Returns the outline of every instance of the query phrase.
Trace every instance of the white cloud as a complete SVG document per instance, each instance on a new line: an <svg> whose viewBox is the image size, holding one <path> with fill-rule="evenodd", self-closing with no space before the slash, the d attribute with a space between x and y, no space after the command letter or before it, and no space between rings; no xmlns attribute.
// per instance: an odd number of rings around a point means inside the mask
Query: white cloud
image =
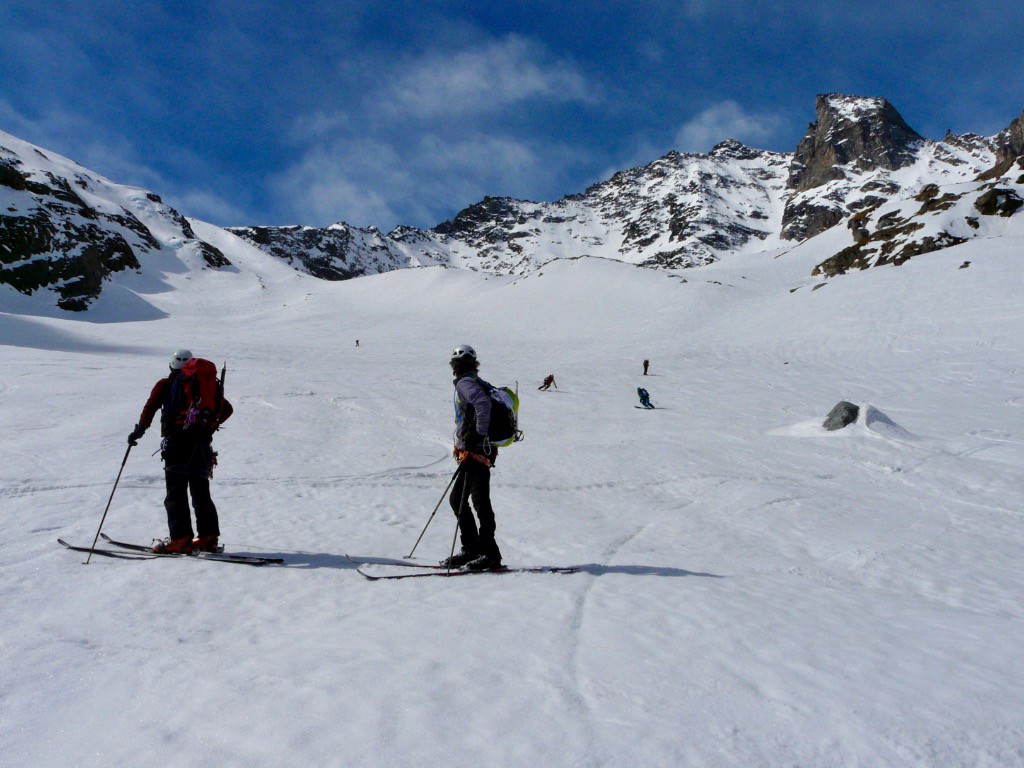
<svg viewBox="0 0 1024 768"><path fill-rule="evenodd" d="M601 99L600 88L592 83L569 62L551 60L542 45L512 34L505 38L451 53L432 53L410 63L380 95L388 113L417 118L426 118L491 112L530 100L542 100L560 103L570 102L595 103Z"/></svg>
<svg viewBox="0 0 1024 768"><path fill-rule="evenodd" d="M688 152L706 152L719 142L730 138L754 145L767 140L780 128L781 120L776 116L764 114L746 113L736 101L726 100L707 108L682 126L675 135L675 149Z"/></svg>

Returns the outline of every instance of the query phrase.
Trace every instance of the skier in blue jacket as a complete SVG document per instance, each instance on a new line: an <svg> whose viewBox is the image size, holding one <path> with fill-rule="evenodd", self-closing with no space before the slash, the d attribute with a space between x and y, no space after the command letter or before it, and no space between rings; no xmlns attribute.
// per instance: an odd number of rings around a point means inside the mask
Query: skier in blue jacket
<svg viewBox="0 0 1024 768"><path fill-rule="evenodd" d="M642 406L647 409L653 409L654 407L650 401L650 396L646 389L642 388L638 388L637 393L640 400Z"/></svg>
<svg viewBox="0 0 1024 768"><path fill-rule="evenodd" d="M470 345L460 345L453 350L450 363L454 377L455 394L454 399L455 411L454 456L461 466L448 501L458 520L462 550L441 562L446 567L465 567L471 570L485 570L501 568L502 556L495 539L496 524L489 493L490 471L497 457L497 447L491 446L487 438L491 413L491 398L478 376L479 364L475 350ZM476 512L476 521L470 507L470 499Z"/></svg>

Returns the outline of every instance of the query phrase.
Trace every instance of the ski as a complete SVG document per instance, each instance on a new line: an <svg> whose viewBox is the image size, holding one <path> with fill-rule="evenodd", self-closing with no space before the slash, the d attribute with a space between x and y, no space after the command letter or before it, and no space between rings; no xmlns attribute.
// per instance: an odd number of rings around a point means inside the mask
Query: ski
<svg viewBox="0 0 1024 768"><path fill-rule="evenodd" d="M422 577L438 577L491 574L495 575L515 573L554 573L567 574L580 572L581 568L573 566L565 567L547 566L525 567L505 567L479 571L456 569L449 571L442 568L426 566L432 569L425 572L392 574L371 574L364 571L360 568L355 569L368 580L392 580Z"/></svg>
<svg viewBox="0 0 1024 768"><path fill-rule="evenodd" d="M257 566L272 564L284 564L284 558L267 557L248 555L232 554L220 552L205 552L195 551L186 555L179 553L155 553L150 546L135 544L114 540L105 533L101 533L101 537L110 544L130 551L146 553L153 557L194 557L199 559L212 560Z"/></svg>
<svg viewBox="0 0 1024 768"><path fill-rule="evenodd" d="M100 548L92 549L88 547L73 545L58 537L58 543L70 550L74 551L87 553L92 552L92 554L119 559L130 560L147 560L154 559L154 556L137 555Z"/></svg>
<svg viewBox="0 0 1024 768"><path fill-rule="evenodd" d="M363 565L378 565L414 568L439 569L446 569L446 566L438 564L412 562L407 560L388 560L380 559L374 560L358 559L346 554L344 557L350 562L358 566Z"/></svg>

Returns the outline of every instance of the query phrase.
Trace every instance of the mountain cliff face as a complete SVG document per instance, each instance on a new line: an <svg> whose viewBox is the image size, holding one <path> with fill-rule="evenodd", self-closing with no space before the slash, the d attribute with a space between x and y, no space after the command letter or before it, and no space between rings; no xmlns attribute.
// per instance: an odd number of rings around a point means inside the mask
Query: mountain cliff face
<svg viewBox="0 0 1024 768"><path fill-rule="evenodd" d="M204 265L213 269L230 265L220 250L198 239L186 219L152 192L115 184L58 155L50 154L0 131L0 285L7 285L27 296L39 292L55 294L56 306L67 311L84 311L100 294L104 281L117 272L142 269L147 256L166 249L198 255Z"/></svg>
<svg viewBox="0 0 1024 768"><path fill-rule="evenodd" d="M781 235L785 240L801 241L814 236L856 213L890 199L915 194L925 183L952 183L971 180L995 163L995 140L969 134L964 136L948 135L943 142L932 142L917 134L885 99L856 97L828 94L817 97L815 122L810 125L792 160L788 185L793 192L787 201L781 222Z"/></svg>
<svg viewBox="0 0 1024 768"><path fill-rule="evenodd" d="M962 213L962 222L946 227L916 226L938 206L964 208L965 184L974 184L975 198L991 192L1003 207L997 215L1014 215L1013 197L1024 180L1024 114L994 137L948 134L938 143L919 136L885 99L827 94L817 97L815 119L793 154L767 152L728 139L706 154L669 153L647 165L620 172L582 192L548 203L489 196L428 231L402 226L387 234L342 223L326 227L236 227L229 231L277 259L320 279L338 280L415 266L442 265L501 274L526 274L553 259L592 256L624 261L642 267L674 270L701 266L736 253L763 251L808 240L846 220L853 242L817 270L826 277L864 266L893 263L988 231L970 222L985 212ZM71 162L0 132L0 283L24 294L52 292L60 309L86 310L113 273L145 270L146 259L156 253L181 255L189 268L222 268L230 265L221 252L195 235L187 220L153 193L115 184ZM886 206L910 200L909 207L892 214ZM930 241L915 240L910 233L926 228Z"/></svg>

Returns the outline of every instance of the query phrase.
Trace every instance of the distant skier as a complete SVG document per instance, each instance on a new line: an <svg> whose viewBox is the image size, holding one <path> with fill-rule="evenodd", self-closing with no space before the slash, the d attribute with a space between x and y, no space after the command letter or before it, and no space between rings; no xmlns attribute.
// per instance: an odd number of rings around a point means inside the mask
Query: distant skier
<svg viewBox="0 0 1024 768"><path fill-rule="evenodd" d="M544 391L548 390L553 384L557 390L558 389L557 384L555 380L554 374L550 374L543 380L543 384L537 389Z"/></svg>
<svg viewBox="0 0 1024 768"><path fill-rule="evenodd" d="M654 407L650 401L650 396L647 390L643 388L637 387L637 393L641 404L644 408L649 409L653 409Z"/></svg>
<svg viewBox="0 0 1024 768"><path fill-rule="evenodd" d="M643 375L648 375L648 371L650 363L649 359L644 359L642 364L643 366Z"/></svg>
<svg viewBox="0 0 1024 768"><path fill-rule="evenodd" d="M496 524L489 493L490 471L497 457L497 448L491 446L487 439L491 414L491 398L477 375L479 364L475 350L470 345L460 345L453 350L450 363L455 379L455 442L454 455L461 468L448 499L458 521L462 550L441 562L443 566L454 568L464 566L471 570L488 570L502 567L502 557L495 539ZM470 507L470 499L479 523L478 528Z"/></svg>
<svg viewBox="0 0 1024 768"><path fill-rule="evenodd" d="M221 396L215 413L211 408L197 411L191 402L186 402L186 378L181 371L193 357L190 351L181 349L170 360L170 374L155 384L134 429L128 437L128 443L134 446L150 426L157 411L161 410L161 456L164 462L166 494L164 503L170 536L154 545L153 551L187 553L195 550L216 551L220 532L217 511L210 495L210 477L216 462L216 454L212 448L212 433L234 412L231 404ZM195 512L198 537L194 538L189 507L189 492Z"/></svg>
<svg viewBox="0 0 1024 768"><path fill-rule="evenodd" d="M360 346L360 343L358 339L356 339L355 342L355 346L358 347Z"/></svg>

